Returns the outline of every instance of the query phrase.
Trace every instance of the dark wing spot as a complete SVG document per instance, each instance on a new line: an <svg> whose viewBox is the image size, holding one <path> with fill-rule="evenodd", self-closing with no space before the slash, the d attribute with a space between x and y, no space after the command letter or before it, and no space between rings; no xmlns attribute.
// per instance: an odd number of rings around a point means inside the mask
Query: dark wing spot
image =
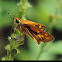
<svg viewBox="0 0 62 62"><path fill-rule="evenodd" d="M42 26L40 25L36 25L34 26L40 29L42 29Z"/></svg>
<svg viewBox="0 0 62 62"><path fill-rule="evenodd" d="M44 30L46 27L43 25L38 25L40 24L34 26L37 27L39 29Z"/></svg>
<svg viewBox="0 0 62 62"><path fill-rule="evenodd" d="M42 40L44 40L43 36L42 38L41 36Z"/></svg>
<svg viewBox="0 0 62 62"><path fill-rule="evenodd" d="M39 25L35 25L35 27L39 28Z"/></svg>
<svg viewBox="0 0 62 62"><path fill-rule="evenodd" d="M36 32L29 28L31 27L27 26L23 26L26 27L32 35L32 33L33 33L37 35L38 34L40 34Z"/></svg>

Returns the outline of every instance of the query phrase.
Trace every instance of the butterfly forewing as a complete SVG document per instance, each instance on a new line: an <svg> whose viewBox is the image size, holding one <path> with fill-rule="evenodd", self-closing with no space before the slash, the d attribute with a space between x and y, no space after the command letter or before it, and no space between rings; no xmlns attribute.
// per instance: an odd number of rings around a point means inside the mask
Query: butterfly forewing
<svg viewBox="0 0 62 62"><path fill-rule="evenodd" d="M38 28L39 29L43 31L45 31L46 27L43 25L30 21L26 20L24 20L25 23L23 24L28 24Z"/></svg>

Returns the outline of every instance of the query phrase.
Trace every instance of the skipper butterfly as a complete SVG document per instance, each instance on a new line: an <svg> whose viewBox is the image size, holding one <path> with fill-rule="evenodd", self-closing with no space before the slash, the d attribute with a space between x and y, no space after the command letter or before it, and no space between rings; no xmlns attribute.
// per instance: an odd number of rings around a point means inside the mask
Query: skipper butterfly
<svg viewBox="0 0 62 62"><path fill-rule="evenodd" d="M35 40L37 44L40 44L40 42L49 42L53 40L55 38L53 36L45 32L46 27L45 26L31 21L27 20L23 20L17 17L16 18L15 16L14 21L17 25L17 27L18 25L21 32L23 30Z"/></svg>

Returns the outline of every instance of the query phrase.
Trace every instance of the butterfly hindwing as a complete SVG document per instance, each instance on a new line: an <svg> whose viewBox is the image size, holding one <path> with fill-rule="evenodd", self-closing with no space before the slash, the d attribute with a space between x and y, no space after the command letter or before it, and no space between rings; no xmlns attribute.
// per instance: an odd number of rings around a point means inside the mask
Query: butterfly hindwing
<svg viewBox="0 0 62 62"><path fill-rule="evenodd" d="M51 35L45 32L44 32L36 27L33 26L28 24L24 24L25 30L28 34L29 31L29 35L35 40L37 44L40 44L40 42L48 42L54 39L55 38Z"/></svg>

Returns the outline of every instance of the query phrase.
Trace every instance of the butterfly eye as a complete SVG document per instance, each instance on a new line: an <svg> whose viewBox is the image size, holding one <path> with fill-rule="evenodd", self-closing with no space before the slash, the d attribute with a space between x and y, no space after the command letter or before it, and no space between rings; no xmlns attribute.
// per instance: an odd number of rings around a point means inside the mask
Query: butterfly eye
<svg viewBox="0 0 62 62"><path fill-rule="evenodd" d="M16 19L16 23L21 23L19 22L21 21Z"/></svg>

